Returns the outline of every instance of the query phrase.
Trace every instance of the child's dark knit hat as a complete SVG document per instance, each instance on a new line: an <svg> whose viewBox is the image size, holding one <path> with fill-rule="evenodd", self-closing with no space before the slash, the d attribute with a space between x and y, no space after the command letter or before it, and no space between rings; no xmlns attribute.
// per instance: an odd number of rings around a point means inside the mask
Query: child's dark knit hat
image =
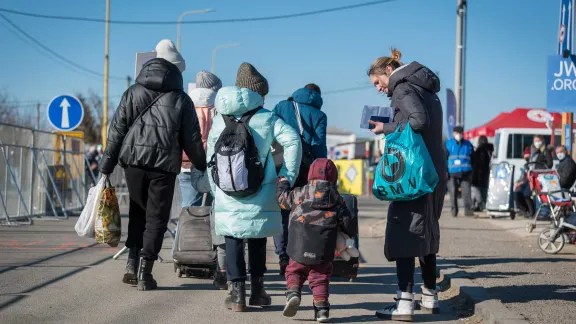
<svg viewBox="0 0 576 324"><path fill-rule="evenodd" d="M338 179L338 170L334 163L329 159L323 158L319 158L314 161L310 167L308 175L308 181L317 180L325 180L330 182L335 185Z"/></svg>

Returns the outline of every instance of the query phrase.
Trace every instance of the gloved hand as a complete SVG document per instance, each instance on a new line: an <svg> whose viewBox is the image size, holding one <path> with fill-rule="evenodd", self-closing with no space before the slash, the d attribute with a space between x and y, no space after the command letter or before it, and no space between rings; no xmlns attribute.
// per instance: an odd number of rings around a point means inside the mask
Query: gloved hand
<svg viewBox="0 0 576 324"><path fill-rule="evenodd" d="M338 231L336 246L336 251L340 253L340 255L345 261L349 261L352 257L359 258L359 253L358 249L354 245L354 240L345 234L340 231Z"/></svg>
<svg viewBox="0 0 576 324"><path fill-rule="evenodd" d="M195 188L198 192L203 193L207 193L211 191L211 189L208 177L208 171L203 172L198 170L194 168L190 170L191 176L191 183L194 189Z"/></svg>

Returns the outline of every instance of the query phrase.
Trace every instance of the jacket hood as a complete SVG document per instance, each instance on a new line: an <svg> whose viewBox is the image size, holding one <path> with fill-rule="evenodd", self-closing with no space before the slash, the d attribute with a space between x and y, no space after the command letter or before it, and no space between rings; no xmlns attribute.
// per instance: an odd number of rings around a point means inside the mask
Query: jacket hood
<svg viewBox="0 0 576 324"><path fill-rule="evenodd" d="M420 87L432 93L438 93L440 90L440 79L430 69L417 62L412 62L396 70L390 77L388 88L388 97L391 97L395 88L401 83L406 82Z"/></svg>
<svg viewBox="0 0 576 324"><path fill-rule="evenodd" d="M315 91L305 88L297 90L293 93L292 97L294 101L300 104L308 105L316 108L321 109L323 104L323 100L320 94Z"/></svg>
<svg viewBox="0 0 576 324"><path fill-rule="evenodd" d="M340 196L337 190L336 186L332 185L329 181L323 180L313 180L307 185L307 189L308 194L305 199L307 200L311 200L311 208L316 209L328 209L334 207L338 203Z"/></svg>
<svg viewBox="0 0 576 324"><path fill-rule="evenodd" d="M149 90L164 92L168 92L178 90L183 90L183 81L182 74L177 66L161 58L156 58L146 62L135 81Z"/></svg>
<svg viewBox="0 0 576 324"><path fill-rule="evenodd" d="M261 95L251 90L234 86L222 87L217 93L214 106L215 106L217 112L224 115L241 115L247 112L263 106L263 100Z"/></svg>
<svg viewBox="0 0 576 324"><path fill-rule="evenodd" d="M193 102L196 108L205 107L213 107L216 99L217 92L211 89L207 88L197 88L190 91L189 95Z"/></svg>

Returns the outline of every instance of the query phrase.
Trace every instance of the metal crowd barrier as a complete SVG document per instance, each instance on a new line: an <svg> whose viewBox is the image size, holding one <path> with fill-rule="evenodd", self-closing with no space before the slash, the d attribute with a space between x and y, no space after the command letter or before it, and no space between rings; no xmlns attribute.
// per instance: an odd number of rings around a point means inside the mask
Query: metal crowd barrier
<svg viewBox="0 0 576 324"><path fill-rule="evenodd" d="M95 178L91 173L92 179L87 178L85 171L89 166L82 152L41 148L21 145L7 144L0 142L0 172L3 176L0 182L0 220L8 225L25 224L32 224L32 217L40 217L48 219L67 219L74 212L81 210L84 206L89 186Z"/></svg>

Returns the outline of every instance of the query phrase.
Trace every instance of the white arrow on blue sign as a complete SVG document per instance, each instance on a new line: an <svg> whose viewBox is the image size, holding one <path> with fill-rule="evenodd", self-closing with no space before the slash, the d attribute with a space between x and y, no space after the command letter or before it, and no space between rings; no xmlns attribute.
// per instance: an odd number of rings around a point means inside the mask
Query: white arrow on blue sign
<svg viewBox="0 0 576 324"><path fill-rule="evenodd" d="M575 23L574 18L576 9L575 6L576 5L575 0L561 0L560 14L559 29L558 42L559 40L558 50L558 54L562 55L565 51L569 51L570 53L574 53L574 40L575 34L574 25Z"/></svg>
<svg viewBox="0 0 576 324"><path fill-rule="evenodd" d="M80 125L84 116L84 110L82 104L76 97L69 95L61 95L52 99L48 106L47 112L47 116L50 123L56 130L63 131L72 131Z"/></svg>

